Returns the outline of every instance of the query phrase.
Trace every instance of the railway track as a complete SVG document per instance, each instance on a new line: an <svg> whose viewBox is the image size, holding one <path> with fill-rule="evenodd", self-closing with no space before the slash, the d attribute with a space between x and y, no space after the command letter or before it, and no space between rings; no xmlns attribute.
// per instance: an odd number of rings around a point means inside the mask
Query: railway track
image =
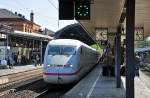
<svg viewBox="0 0 150 98"><path fill-rule="evenodd" d="M49 84L45 83L42 79L37 81L24 86L17 88L13 91L6 94L2 96L0 96L2 98L60 98L69 90L74 86L72 85L67 85L69 86L61 85L57 85Z"/></svg>
<svg viewBox="0 0 150 98"><path fill-rule="evenodd" d="M48 89L44 91L39 94L38 94L33 98L41 98L48 93Z"/></svg>
<svg viewBox="0 0 150 98"><path fill-rule="evenodd" d="M43 81L42 76L42 69L40 68L38 69L36 69L23 72L17 73L1 76L0 79L6 79L7 77L7 81L5 81L1 82L0 87L0 98L58 98L62 96L66 92L74 86L68 86L62 85L64 86L48 84Z"/></svg>
<svg viewBox="0 0 150 98"><path fill-rule="evenodd" d="M62 98L64 94L72 88L75 84L74 85L72 84L68 85L49 85L49 88L46 90L42 92L33 98Z"/></svg>
<svg viewBox="0 0 150 98"><path fill-rule="evenodd" d="M1 96L0 97L3 98L33 98L33 97L38 95L40 93L46 90L44 89L47 89L47 84L45 83L44 82L42 79L35 81L31 83L21 86L17 88L14 88L13 91L6 92L8 93Z"/></svg>
<svg viewBox="0 0 150 98"><path fill-rule="evenodd" d="M40 68L36 68L38 69L34 69L22 72L10 74L6 75L0 76L0 92L2 92L10 89L19 87L30 83L41 79L42 77L42 69Z"/></svg>

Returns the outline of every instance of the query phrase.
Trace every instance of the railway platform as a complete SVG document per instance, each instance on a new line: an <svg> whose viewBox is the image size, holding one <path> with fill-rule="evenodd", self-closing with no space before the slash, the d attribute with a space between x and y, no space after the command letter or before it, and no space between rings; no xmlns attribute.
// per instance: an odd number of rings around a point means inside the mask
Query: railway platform
<svg viewBox="0 0 150 98"><path fill-rule="evenodd" d="M11 74L22 72L24 72L30 70L41 68L43 66L39 66L35 67L34 65L23 65L21 66L13 66L13 69L8 69L10 68L4 69L0 69L0 77L6 75L4 76Z"/></svg>
<svg viewBox="0 0 150 98"><path fill-rule="evenodd" d="M69 91L65 94L63 98L125 98L125 94L126 90L125 85L125 77L121 77L121 88L116 88L116 84L115 77L110 77L102 76L101 65L98 65L83 79L74 87ZM143 77L143 74L141 74L140 77L135 77L135 98L150 98L150 88L147 87L143 81L144 81L142 77Z"/></svg>
<svg viewBox="0 0 150 98"><path fill-rule="evenodd" d="M14 66L13 69L0 69L0 92L3 88L7 88L4 86L13 85L19 83L23 83L23 82L28 80L29 79L35 78L41 76L42 76L42 66L38 66L36 67L33 65L24 65L22 66Z"/></svg>

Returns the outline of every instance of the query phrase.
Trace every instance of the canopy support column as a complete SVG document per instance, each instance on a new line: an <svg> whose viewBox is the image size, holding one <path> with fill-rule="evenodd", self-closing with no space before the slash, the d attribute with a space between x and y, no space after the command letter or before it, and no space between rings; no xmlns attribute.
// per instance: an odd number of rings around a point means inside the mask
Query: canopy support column
<svg viewBox="0 0 150 98"><path fill-rule="evenodd" d="M135 21L135 0L127 0L126 3L127 1L126 16L126 98L134 98L134 37Z"/></svg>
<svg viewBox="0 0 150 98"><path fill-rule="evenodd" d="M120 69L121 65L120 67L121 61L121 27L120 25L117 29L117 31L115 41L115 68L116 82L116 87L119 88L120 88L121 84L121 80Z"/></svg>
<svg viewBox="0 0 150 98"><path fill-rule="evenodd" d="M40 45L40 65L42 65L42 60L43 62L42 58L43 58L42 54L44 53L42 53L43 49L42 51L43 44L41 40Z"/></svg>

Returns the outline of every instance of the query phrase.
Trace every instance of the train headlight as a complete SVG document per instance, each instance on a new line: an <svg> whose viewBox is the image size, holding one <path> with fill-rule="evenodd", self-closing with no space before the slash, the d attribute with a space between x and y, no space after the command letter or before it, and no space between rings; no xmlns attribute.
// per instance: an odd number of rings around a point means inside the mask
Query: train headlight
<svg viewBox="0 0 150 98"><path fill-rule="evenodd" d="M73 67L73 65L72 64L69 64L65 65L65 67Z"/></svg>
<svg viewBox="0 0 150 98"><path fill-rule="evenodd" d="M73 65L69 65L69 67L73 67Z"/></svg>
<svg viewBox="0 0 150 98"><path fill-rule="evenodd" d="M49 64L46 66L51 67L51 65Z"/></svg>

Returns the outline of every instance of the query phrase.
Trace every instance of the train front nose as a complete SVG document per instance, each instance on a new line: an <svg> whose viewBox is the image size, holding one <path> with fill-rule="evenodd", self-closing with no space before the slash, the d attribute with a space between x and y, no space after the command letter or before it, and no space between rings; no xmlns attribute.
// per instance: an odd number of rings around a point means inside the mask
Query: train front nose
<svg viewBox="0 0 150 98"><path fill-rule="evenodd" d="M44 81L48 83L57 84L58 78L57 76L49 75L45 75L44 73L43 77Z"/></svg>
<svg viewBox="0 0 150 98"><path fill-rule="evenodd" d="M44 81L48 83L57 84L65 84L75 82L73 81L77 80L75 75L53 75L55 74L51 75L48 75L44 74L43 77ZM59 74L59 73L58 72L58 74Z"/></svg>
<svg viewBox="0 0 150 98"><path fill-rule="evenodd" d="M58 69L54 67L46 66L43 68L43 78L45 82L50 83L57 83L58 75Z"/></svg>
<svg viewBox="0 0 150 98"><path fill-rule="evenodd" d="M43 74L43 78L45 82L56 84L62 84L71 83L77 80L77 74L74 74L74 70L71 68L66 68L62 67L58 66L60 67L50 68L48 69L47 67Z"/></svg>

